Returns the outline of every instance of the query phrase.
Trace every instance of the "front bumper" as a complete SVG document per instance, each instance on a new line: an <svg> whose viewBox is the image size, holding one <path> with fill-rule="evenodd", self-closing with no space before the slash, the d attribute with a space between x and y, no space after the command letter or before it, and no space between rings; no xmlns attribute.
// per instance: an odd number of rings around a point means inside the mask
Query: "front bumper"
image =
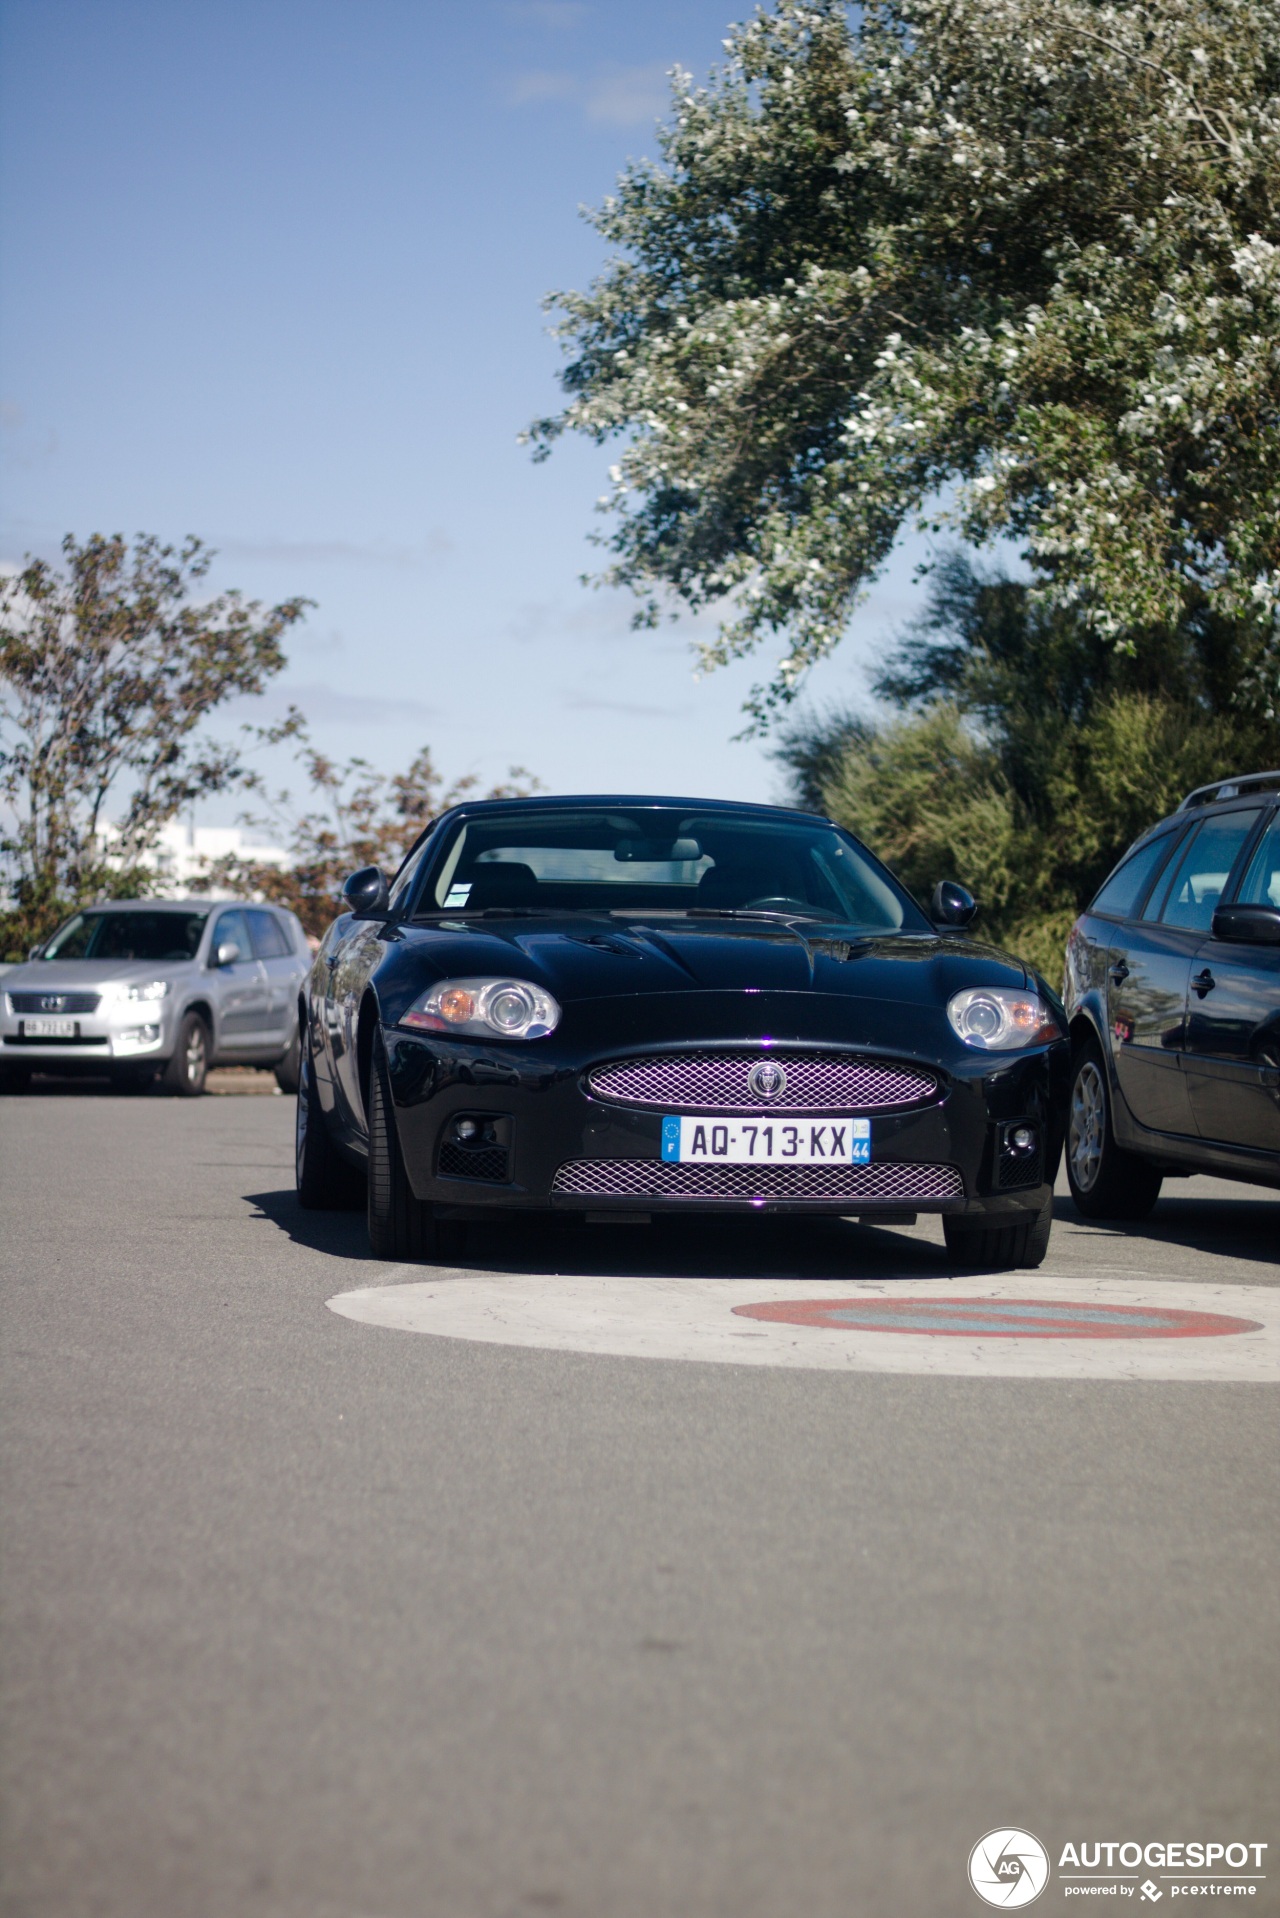
<svg viewBox="0 0 1280 1918"><path fill-rule="evenodd" d="M90 1071L133 1062L163 1062L172 1050L172 1017L165 1002L136 1002L108 1001L93 1013L74 1015L75 1036L55 1039L29 1037L25 1029L32 1019L3 1010L0 1014L0 1064L28 1066L45 1072L63 1070Z"/></svg>
<svg viewBox="0 0 1280 1918"><path fill-rule="evenodd" d="M871 1165L813 1168L822 1177L783 1177L802 1168L673 1166L662 1162L662 1111L617 1105L590 1092L586 1073L611 1058L668 1055L682 1047L671 1040L604 1047L570 1059L545 1048L471 1044L384 1028L394 1111L409 1182L417 1197L461 1213L534 1210L602 1214L676 1214L697 1211L875 1216L908 1211L1014 1218L1039 1211L1051 1189L1065 1127L1070 1052L1066 1040L1013 1058L980 1054L943 1063L897 1047L866 1044L856 1054L928 1068L939 1080L938 1097L911 1110L873 1109ZM1010 1171L1009 1138L1018 1123L1033 1126L1038 1143L1033 1160ZM789 1052L845 1050L816 1032L810 1039L776 1044L771 1056L785 1060ZM759 1038L727 1037L683 1041L687 1049L759 1047ZM455 1137L458 1121L476 1122L475 1147L460 1148ZM831 1112L788 1113L786 1118L830 1119Z"/></svg>

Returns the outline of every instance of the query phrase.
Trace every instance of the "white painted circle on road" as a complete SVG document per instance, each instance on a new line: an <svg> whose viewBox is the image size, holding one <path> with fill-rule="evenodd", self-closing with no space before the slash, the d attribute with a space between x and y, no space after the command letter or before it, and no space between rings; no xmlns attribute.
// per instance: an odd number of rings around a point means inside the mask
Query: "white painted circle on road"
<svg viewBox="0 0 1280 1918"><path fill-rule="evenodd" d="M1264 1287L1192 1284L1015 1272L995 1278L886 1279L867 1282L757 1279L459 1273L341 1293L327 1302L334 1312L363 1324L436 1337L612 1356L855 1372L963 1376L1280 1382L1280 1290ZM977 1308L981 1302L1003 1302L1008 1311L988 1315ZM891 1303L909 1308L897 1330ZM1198 1334L1191 1315L1207 1315ZM1067 1326L1046 1337L1044 1326Z"/></svg>

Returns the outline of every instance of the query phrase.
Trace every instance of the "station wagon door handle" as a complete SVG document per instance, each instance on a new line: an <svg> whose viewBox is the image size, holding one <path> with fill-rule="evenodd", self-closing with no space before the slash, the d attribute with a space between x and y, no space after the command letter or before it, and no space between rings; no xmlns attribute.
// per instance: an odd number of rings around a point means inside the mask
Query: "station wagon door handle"
<svg viewBox="0 0 1280 1918"><path fill-rule="evenodd" d="M1192 981L1193 989L1202 1000L1216 985L1216 981L1210 969L1206 966Z"/></svg>
<svg viewBox="0 0 1280 1918"><path fill-rule="evenodd" d="M1129 976L1129 967L1121 960L1109 968L1109 976L1114 984L1119 985Z"/></svg>

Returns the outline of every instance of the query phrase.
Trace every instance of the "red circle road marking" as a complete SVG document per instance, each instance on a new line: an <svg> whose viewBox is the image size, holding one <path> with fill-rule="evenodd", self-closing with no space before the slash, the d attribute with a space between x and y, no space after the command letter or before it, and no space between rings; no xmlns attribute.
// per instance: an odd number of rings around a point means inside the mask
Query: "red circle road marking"
<svg viewBox="0 0 1280 1918"><path fill-rule="evenodd" d="M734 1314L768 1322L847 1331L870 1331L940 1337L1068 1339L1203 1338L1262 1330L1258 1321L1206 1312L1160 1307L1136 1307L1049 1300L940 1298L888 1300L836 1299L770 1302L733 1307Z"/></svg>

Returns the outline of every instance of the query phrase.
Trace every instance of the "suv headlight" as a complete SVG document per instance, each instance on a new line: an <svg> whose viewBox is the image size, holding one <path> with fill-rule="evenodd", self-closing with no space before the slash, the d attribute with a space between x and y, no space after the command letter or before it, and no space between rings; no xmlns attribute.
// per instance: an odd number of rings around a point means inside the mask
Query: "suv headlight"
<svg viewBox="0 0 1280 1918"><path fill-rule="evenodd" d="M170 982L163 980L155 980L129 986L125 989L124 996L128 1002L154 1002L163 999L170 992Z"/></svg>
<svg viewBox="0 0 1280 1918"><path fill-rule="evenodd" d="M502 978L466 978L443 981L416 1000L398 1021L402 1027L440 1032L531 1040L549 1035L558 1024L562 1009L549 993L526 981Z"/></svg>
<svg viewBox="0 0 1280 1918"><path fill-rule="evenodd" d="M1061 1036L1061 1029L1049 1005L1035 992L995 987L965 989L951 997L947 1007L947 1015L952 1028L963 1042L978 1049L1007 1050L1048 1042Z"/></svg>

